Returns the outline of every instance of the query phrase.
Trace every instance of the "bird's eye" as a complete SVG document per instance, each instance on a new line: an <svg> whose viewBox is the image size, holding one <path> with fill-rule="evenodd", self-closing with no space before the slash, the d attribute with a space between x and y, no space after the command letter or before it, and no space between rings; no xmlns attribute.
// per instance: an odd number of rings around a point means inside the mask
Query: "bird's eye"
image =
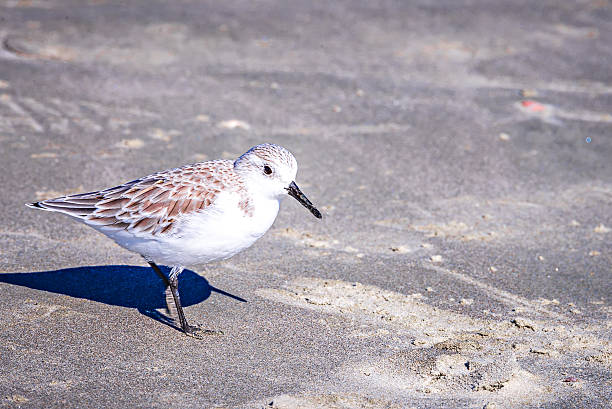
<svg viewBox="0 0 612 409"><path fill-rule="evenodd" d="M263 169L264 169L264 173L267 175L270 175L272 173L272 169L269 167L271 166L265 165Z"/></svg>

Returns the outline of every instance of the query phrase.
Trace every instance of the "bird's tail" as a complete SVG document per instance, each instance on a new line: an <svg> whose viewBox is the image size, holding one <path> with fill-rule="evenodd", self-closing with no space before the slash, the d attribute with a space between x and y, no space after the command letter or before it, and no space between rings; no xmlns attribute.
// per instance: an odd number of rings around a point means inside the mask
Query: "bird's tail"
<svg viewBox="0 0 612 409"><path fill-rule="evenodd" d="M96 210L95 205L100 199L99 192L92 192L90 193L80 194L60 197L36 202L26 203L27 207L44 210L63 213L73 217L83 218L91 214Z"/></svg>
<svg viewBox="0 0 612 409"><path fill-rule="evenodd" d="M31 203L27 203L25 204L27 207L41 209L45 210L49 210L41 204L43 202L33 202Z"/></svg>

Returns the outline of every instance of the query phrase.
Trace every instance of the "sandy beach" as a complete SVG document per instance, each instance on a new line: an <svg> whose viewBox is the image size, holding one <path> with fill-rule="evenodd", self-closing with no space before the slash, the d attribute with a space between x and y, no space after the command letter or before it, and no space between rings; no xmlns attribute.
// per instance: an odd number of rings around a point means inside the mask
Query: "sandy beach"
<svg viewBox="0 0 612 409"><path fill-rule="evenodd" d="M465 408L606 408L612 398L612 69L612 4L607 1L383 1L289 2L129 1L13 0L0 4L0 205L3 215L0 225L0 408L274 408L278 409ZM271 230L251 248L224 262L190 267L179 278L184 311L191 321L224 333L193 340L177 330L167 309L162 282L137 254L130 253L95 231L64 216L28 209L24 203L106 188L158 171L209 159L232 159L263 141L286 146L299 161L298 184L324 215L320 222L292 199L286 199Z"/></svg>

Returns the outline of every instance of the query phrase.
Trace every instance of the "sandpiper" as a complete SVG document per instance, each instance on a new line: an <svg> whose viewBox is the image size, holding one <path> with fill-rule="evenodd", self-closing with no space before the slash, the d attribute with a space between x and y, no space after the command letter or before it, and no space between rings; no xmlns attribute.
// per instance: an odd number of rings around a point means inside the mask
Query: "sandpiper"
<svg viewBox="0 0 612 409"><path fill-rule="evenodd" d="M27 204L29 207L64 213L90 226L109 237L121 246L142 256L170 289L175 303L181 329L187 335L199 337L207 331L187 323L181 304L178 289L178 276L186 266L226 259L249 247L270 228L278 213L280 202L287 194L294 197L316 217L322 219L321 214L295 184L297 161L287 149L273 144L262 144L253 147L234 161L226 160L207 161L159 172L104 190L55 198ZM158 267L157 263L172 266L168 278Z"/></svg>

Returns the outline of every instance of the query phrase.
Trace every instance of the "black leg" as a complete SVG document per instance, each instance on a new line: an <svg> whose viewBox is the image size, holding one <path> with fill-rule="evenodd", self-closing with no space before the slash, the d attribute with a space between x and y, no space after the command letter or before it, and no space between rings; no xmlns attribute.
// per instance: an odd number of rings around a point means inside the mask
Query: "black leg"
<svg viewBox="0 0 612 409"><path fill-rule="evenodd" d="M177 265L172 268L168 278L155 263L147 257L143 256L156 273L163 281L166 287L166 291L169 288L171 292L177 311L180 327L185 334L202 340L202 335L209 334L222 334L221 331L204 330L197 326L188 325L181 303L178 288L178 275L183 271L184 267Z"/></svg>
<svg viewBox="0 0 612 409"><path fill-rule="evenodd" d="M170 298L172 297L170 289L170 283L167 277L155 263L147 257L143 256L143 257L149 264L160 278L161 278L165 285L166 307L167 314L171 314L173 310L172 310Z"/></svg>
<svg viewBox="0 0 612 409"><path fill-rule="evenodd" d="M193 326L189 325L185 317L180 300L180 297L178 289L178 276L183 269L182 267L174 266L170 274L169 284L175 303L177 310L179 321L181 328L187 335L192 336L197 338L201 338L200 332L201 328L197 326Z"/></svg>
<svg viewBox="0 0 612 409"><path fill-rule="evenodd" d="M143 256L156 273L162 280L164 283L166 287L170 286L170 282L166 276L156 264L152 261Z"/></svg>

